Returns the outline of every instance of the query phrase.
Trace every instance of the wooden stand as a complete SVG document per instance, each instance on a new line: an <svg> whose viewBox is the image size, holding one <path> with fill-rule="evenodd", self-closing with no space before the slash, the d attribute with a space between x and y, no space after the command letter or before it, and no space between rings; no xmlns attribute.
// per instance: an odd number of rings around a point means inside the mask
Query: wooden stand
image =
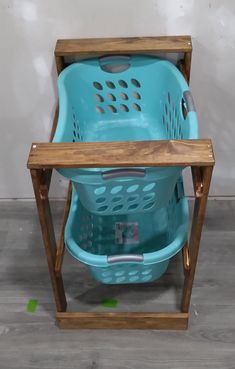
<svg viewBox="0 0 235 369"><path fill-rule="evenodd" d="M34 143L31 148L27 165L30 170L32 179L47 259L56 305L57 312L56 316L59 327L66 328L159 329L186 329L188 325L189 309L204 217L214 163L214 158L211 140L170 140L162 141L87 143ZM49 199L48 195L49 191L52 171L55 168L126 167L132 167L176 166L190 166L192 170L192 177L194 186L195 200L191 233L188 244L183 248L182 257L184 273L184 283L181 308L181 312L169 313L158 312L148 313L139 312L127 313L122 312L108 313L65 312L67 305L61 271L64 251L64 228L69 211L71 194L71 184L69 185L67 198L65 204L60 240L57 248L55 237ZM191 62L192 45L190 36L169 37L72 40L59 40L56 46L55 55L58 74L66 66L65 57L70 56L82 58L108 54L136 54L183 53L184 57L179 63L179 67L189 82ZM55 115L51 136L51 141L56 128L58 113L58 108Z"/></svg>

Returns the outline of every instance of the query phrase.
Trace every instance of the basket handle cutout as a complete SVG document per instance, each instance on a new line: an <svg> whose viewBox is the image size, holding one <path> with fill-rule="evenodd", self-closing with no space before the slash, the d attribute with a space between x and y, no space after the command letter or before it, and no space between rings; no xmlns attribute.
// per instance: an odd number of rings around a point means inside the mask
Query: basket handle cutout
<svg viewBox="0 0 235 369"><path fill-rule="evenodd" d="M111 55L113 56L106 56L99 58L99 63L102 70L108 73L120 73L125 71L129 69L131 65L130 60L131 62L131 58L128 56L122 55L124 56L115 55Z"/></svg>
<svg viewBox="0 0 235 369"><path fill-rule="evenodd" d="M184 192L184 188L183 184L182 179L179 179L176 184L175 189L176 202L178 203L185 195Z"/></svg>
<svg viewBox="0 0 235 369"><path fill-rule="evenodd" d="M139 262L139 263L144 261L144 257L143 255L133 254L126 254L121 255L117 255L109 256L107 258L107 262L111 264L115 263L124 262Z"/></svg>
<svg viewBox="0 0 235 369"><path fill-rule="evenodd" d="M183 93L183 97L181 103L182 114L184 118L185 119L186 119L188 112L196 112L196 109L192 94L190 94L192 93L188 90Z"/></svg>
<svg viewBox="0 0 235 369"><path fill-rule="evenodd" d="M145 169L133 169L127 168L129 169L113 169L108 171L102 172L102 176L103 180L115 179L121 177L143 177L147 174L146 173Z"/></svg>

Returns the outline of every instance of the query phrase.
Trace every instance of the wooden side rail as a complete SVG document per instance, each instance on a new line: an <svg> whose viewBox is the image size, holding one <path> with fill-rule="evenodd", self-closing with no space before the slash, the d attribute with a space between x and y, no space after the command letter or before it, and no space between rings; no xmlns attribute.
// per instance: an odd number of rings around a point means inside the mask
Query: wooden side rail
<svg viewBox="0 0 235 369"><path fill-rule="evenodd" d="M55 56L70 56L89 57L106 54L129 54L138 53L151 54L173 52L192 52L192 44L190 36L163 36L161 37L140 37L122 38L118 38L72 39L58 40L55 49Z"/></svg>
<svg viewBox="0 0 235 369"><path fill-rule="evenodd" d="M147 167L160 166L214 166L214 158L211 140L183 140L181 141L175 140L169 141L145 141L123 142L110 142L66 143L36 143L32 145L27 166L30 169L37 169L41 168L46 169L58 168L115 167L130 167L143 166Z"/></svg>
<svg viewBox="0 0 235 369"><path fill-rule="evenodd" d="M188 313L177 313L171 312L166 313L122 312L104 312L106 313L98 312L77 312L73 313L63 312L58 312L56 315L58 324L60 328L79 329L85 329L89 328L96 329L159 329L163 330L167 329L176 330L182 330L187 329L188 321Z"/></svg>
<svg viewBox="0 0 235 369"><path fill-rule="evenodd" d="M179 61L178 66L181 71L189 83L191 66L192 48L192 41L191 37L186 35L187 36L172 36L150 37L113 38L100 38L78 39L67 39L57 40L56 46L54 52L58 75L65 67L66 65L64 58L68 56L74 58L74 57L82 59L86 58L97 57L105 55L120 54L148 54L182 53L184 54L183 59Z"/></svg>

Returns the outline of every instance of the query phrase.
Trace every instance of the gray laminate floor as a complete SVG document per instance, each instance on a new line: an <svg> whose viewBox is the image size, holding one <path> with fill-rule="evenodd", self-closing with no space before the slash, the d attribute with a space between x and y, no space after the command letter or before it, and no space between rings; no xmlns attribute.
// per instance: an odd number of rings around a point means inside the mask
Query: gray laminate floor
<svg viewBox="0 0 235 369"><path fill-rule="evenodd" d="M235 368L235 201L220 201L209 202L192 300L190 322L188 331L177 332L171 331L129 331L107 330L61 331L54 324L54 305L34 202L0 202L0 369L24 368L107 369L185 369L207 368L214 369ZM179 306L179 291L182 281L180 258L174 259L164 277L155 283L143 285L112 287L103 286L93 281L86 270L66 254L64 271L69 307L74 310L110 310L99 305L102 299L113 297L119 302L116 310L162 310L166 308L171 311ZM58 228L62 206L62 202L55 202L53 206L56 227ZM26 312L26 305L29 299L38 299L38 307L35 313Z"/></svg>

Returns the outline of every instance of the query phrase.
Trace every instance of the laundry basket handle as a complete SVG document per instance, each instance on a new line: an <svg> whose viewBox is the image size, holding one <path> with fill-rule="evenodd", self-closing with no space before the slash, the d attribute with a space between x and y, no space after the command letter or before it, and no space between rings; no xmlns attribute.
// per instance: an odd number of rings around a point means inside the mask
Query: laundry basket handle
<svg viewBox="0 0 235 369"><path fill-rule="evenodd" d="M118 73L128 70L131 65L131 57L126 55L113 55L109 56L104 56L100 58L99 59L99 63L102 70L109 73Z"/></svg>
<svg viewBox="0 0 235 369"><path fill-rule="evenodd" d="M143 177L147 174L146 173L145 169L131 168L127 168L129 169L114 169L103 172L102 173L102 178L105 180L113 179L121 177Z"/></svg>
<svg viewBox="0 0 235 369"><path fill-rule="evenodd" d="M144 257L143 255L133 254L125 254L121 255L117 255L109 256L107 258L107 262L111 264L121 262L142 262L144 261Z"/></svg>
<svg viewBox="0 0 235 369"><path fill-rule="evenodd" d="M188 90L184 92L183 95L186 105L188 113L189 112L196 112L196 109L192 94L190 94L192 93Z"/></svg>

